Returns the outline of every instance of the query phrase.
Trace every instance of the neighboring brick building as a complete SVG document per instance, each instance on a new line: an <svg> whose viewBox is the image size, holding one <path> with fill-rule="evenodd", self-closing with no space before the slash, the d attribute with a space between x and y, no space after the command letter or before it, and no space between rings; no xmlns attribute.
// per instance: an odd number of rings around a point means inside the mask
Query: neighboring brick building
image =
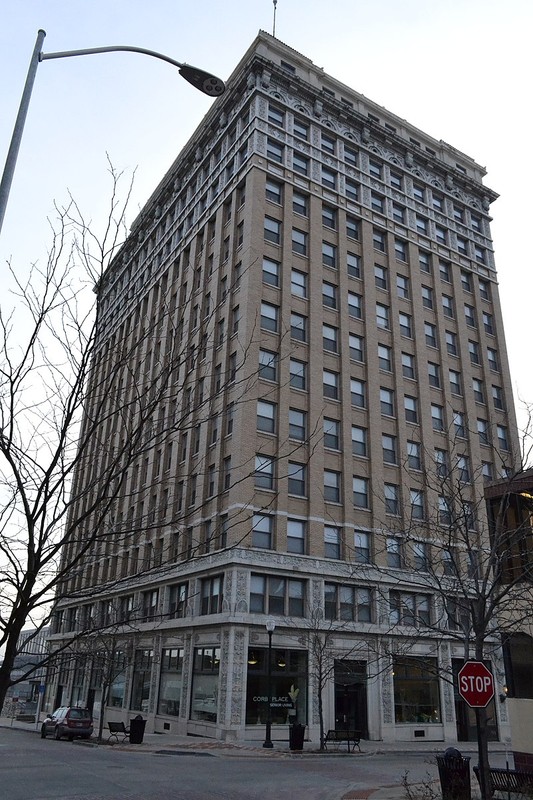
<svg viewBox="0 0 533 800"><path fill-rule="evenodd" d="M113 719L144 712L152 729L241 740L263 738L268 694L266 619L276 620L272 640L273 738L287 738L287 722L304 721L314 742L318 737L316 670L309 653L309 638L316 628L331 638L331 672L324 691L325 728L352 725L372 740L467 739L473 732L457 715L452 687L438 676L438 666L462 663L463 652L446 634L422 633L437 617L435 598L412 588L413 575L432 559L433 509L448 513L429 476L447 465L463 474L465 506L478 507L485 481L517 466L518 443L489 224L489 206L497 195L481 183L485 171L469 157L431 137L331 77L306 58L264 32L260 33L229 79L227 91L210 110L133 225L130 236L98 287L100 328L94 380L107 373L113 348L132 349L127 369L117 376L117 400L148 389L183 342L190 350L174 376L173 393L162 402L160 420L181 419L177 432L155 440L130 471L101 542L70 584L81 596L59 605L55 637L59 641L96 617L114 626L119 661L110 696ZM101 701L103 671L88 660L84 669L60 670L48 688L47 707L73 697L96 705ZM90 486L90 475L124 433L125 418L111 407L104 435L95 439L94 462L77 475L77 487ZM508 739L505 703L491 720L496 735ZM411 641L409 664L390 655L401 641ZM480 505L471 536L486 529L485 509ZM501 659L495 659L496 676L503 672Z"/></svg>

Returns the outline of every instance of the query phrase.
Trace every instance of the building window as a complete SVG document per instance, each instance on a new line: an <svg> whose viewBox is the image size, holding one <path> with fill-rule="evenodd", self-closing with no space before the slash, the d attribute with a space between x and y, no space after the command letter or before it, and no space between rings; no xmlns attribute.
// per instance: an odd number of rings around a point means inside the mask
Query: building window
<svg viewBox="0 0 533 800"><path fill-rule="evenodd" d="M486 312L482 312L482 317L484 329L486 333L490 335L494 335L494 328L493 319L492 315Z"/></svg>
<svg viewBox="0 0 533 800"><path fill-rule="evenodd" d="M412 519L420 520L425 518L424 493L420 490L414 489L410 489L410 497L411 515Z"/></svg>
<svg viewBox="0 0 533 800"><path fill-rule="evenodd" d="M299 118L295 117L293 123L293 133L301 139L308 140L309 134L309 125L305 122Z"/></svg>
<svg viewBox="0 0 533 800"><path fill-rule="evenodd" d="M339 377L338 373L327 370L323 370L323 393L324 397L335 400L339 399Z"/></svg>
<svg viewBox="0 0 533 800"><path fill-rule="evenodd" d="M269 103L268 112L268 122L283 127L285 118L284 111L276 107Z"/></svg>
<svg viewBox="0 0 533 800"><path fill-rule="evenodd" d="M373 245L374 249L382 252L386 252L386 234L382 231L373 228Z"/></svg>
<svg viewBox="0 0 533 800"><path fill-rule="evenodd" d="M407 444L407 450L408 468L415 470L421 470L422 466L421 457L421 445L417 442L408 439Z"/></svg>
<svg viewBox="0 0 533 800"><path fill-rule="evenodd" d="M279 576L252 574L250 585L250 612L267 614L279 616L292 616L303 617L305 604L305 582L301 580L291 579Z"/></svg>
<svg viewBox="0 0 533 800"><path fill-rule="evenodd" d="M427 219L417 214L415 217L415 221L417 233L423 235L427 236L429 228L429 223Z"/></svg>
<svg viewBox="0 0 533 800"><path fill-rule="evenodd" d="M361 261L360 256L349 252L347 254L347 268L348 276L354 278L361 278L361 271L360 267Z"/></svg>
<svg viewBox="0 0 533 800"><path fill-rule="evenodd" d="M292 231L292 251L297 254L304 256L308 255L307 254L307 234L299 229L293 228Z"/></svg>
<svg viewBox="0 0 533 800"><path fill-rule="evenodd" d="M324 500L327 502L340 503L341 485L341 473L330 470L324 470Z"/></svg>
<svg viewBox="0 0 533 800"><path fill-rule="evenodd" d="M346 145L344 145L344 161L349 165L353 167L357 167L357 152L353 149Z"/></svg>
<svg viewBox="0 0 533 800"><path fill-rule="evenodd" d="M307 434L307 412L298 409L290 408L289 411L289 438L299 441L305 441Z"/></svg>
<svg viewBox="0 0 533 800"><path fill-rule="evenodd" d="M378 193L371 191L371 207L373 211L383 214L385 207L385 199L382 195L376 194Z"/></svg>
<svg viewBox="0 0 533 800"><path fill-rule="evenodd" d="M431 273L431 257L430 253L423 251L419 251L419 266L421 271L427 273Z"/></svg>
<svg viewBox="0 0 533 800"><path fill-rule="evenodd" d="M262 279L264 283L277 287L279 287L280 279L280 266L279 262L273 260L265 257L263 258L262 273Z"/></svg>
<svg viewBox="0 0 533 800"><path fill-rule="evenodd" d="M416 375L415 370L415 360L413 355L403 352L401 354L402 369L402 373L405 378L411 379L415 379Z"/></svg>
<svg viewBox="0 0 533 800"><path fill-rule="evenodd" d="M432 386L436 388L440 388L441 384L440 371L440 365L436 363L432 362L428 362L428 377L430 386Z"/></svg>
<svg viewBox="0 0 533 800"><path fill-rule="evenodd" d="M404 398L404 403L405 417L407 422L418 424L418 420L417 399L411 396L405 395Z"/></svg>
<svg viewBox="0 0 533 800"><path fill-rule="evenodd" d="M458 473L459 481L463 483L470 483L471 479L470 461L468 457L464 455L457 455L457 469Z"/></svg>
<svg viewBox="0 0 533 800"><path fill-rule="evenodd" d="M307 274L295 269L291 269L291 294L298 297L305 298L307 297L307 283L308 281Z"/></svg>
<svg viewBox="0 0 533 800"><path fill-rule="evenodd" d="M265 217L264 228L264 236L265 240L270 242L274 244L281 244L281 237L282 225L279 221L269 217Z"/></svg>
<svg viewBox="0 0 533 800"><path fill-rule="evenodd" d="M337 212L336 209L323 205L322 208L322 222L323 226L327 227L334 230L336 229Z"/></svg>
<svg viewBox="0 0 533 800"><path fill-rule="evenodd" d="M362 563L369 564L371 559L370 546L370 536L367 532L355 531L354 534L354 561L357 563Z"/></svg>
<svg viewBox="0 0 533 800"><path fill-rule="evenodd" d="M443 245L447 245L447 231L443 227L439 225L435 225L435 238L438 243Z"/></svg>
<svg viewBox="0 0 533 800"><path fill-rule="evenodd" d="M437 336L436 327L433 323L425 322L424 325L425 339L426 343L429 347L436 348L437 346Z"/></svg>
<svg viewBox="0 0 533 800"><path fill-rule="evenodd" d="M389 182L392 188L402 191L402 176L395 173L391 170L389 173Z"/></svg>
<svg viewBox="0 0 533 800"><path fill-rule="evenodd" d="M261 329L270 332L278 332L278 320L279 310L277 306L266 302L261 302Z"/></svg>
<svg viewBox="0 0 533 800"><path fill-rule="evenodd" d="M282 204L282 185L275 181L269 178L267 178L265 186L266 199L278 204Z"/></svg>
<svg viewBox="0 0 533 800"><path fill-rule="evenodd" d="M400 511L399 488L396 484L384 483L384 495L385 513L392 515L398 515Z"/></svg>
<svg viewBox="0 0 533 800"><path fill-rule="evenodd" d="M442 213L444 210L444 202L442 197L434 192L432 194L432 202L433 208L437 211Z"/></svg>
<svg viewBox="0 0 533 800"><path fill-rule="evenodd" d="M337 559L341 559L341 529L336 526L325 525L324 528L324 555L326 558Z"/></svg>
<svg viewBox="0 0 533 800"><path fill-rule="evenodd" d="M268 350L260 349L259 354L259 376L263 379L271 381L277 381L278 371L278 354Z"/></svg>
<svg viewBox="0 0 533 800"><path fill-rule="evenodd" d="M466 324L470 327L476 327L475 310L473 306L465 304L464 309Z"/></svg>
<svg viewBox="0 0 533 800"><path fill-rule="evenodd" d="M337 247L327 242L322 242L322 261L323 265L333 268L337 268Z"/></svg>
<svg viewBox="0 0 533 800"><path fill-rule="evenodd" d="M464 438L466 437L466 433L465 416L463 412L453 411L453 420L454 432L457 437Z"/></svg>
<svg viewBox="0 0 533 800"><path fill-rule="evenodd" d="M142 621L152 621L156 619L158 615L158 608L159 594L158 590L149 590L151 591L144 592L142 596L142 613L141 611Z"/></svg>
<svg viewBox="0 0 533 800"><path fill-rule="evenodd" d="M200 614L204 615L220 613L222 611L223 595L223 575L217 575L202 579L201 584L200 609Z"/></svg>
<svg viewBox="0 0 533 800"><path fill-rule="evenodd" d="M446 295L442 295L442 300L443 312L444 316L450 318L454 319L454 312L453 297Z"/></svg>
<svg viewBox="0 0 533 800"><path fill-rule="evenodd" d="M330 449L339 450L340 442L340 421L324 417L323 422L323 426L324 446Z"/></svg>
<svg viewBox="0 0 533 800"><path fill-rule="evenodd" d="M257 400L257 430L266 433L276 433L276 425L277 407L276 403L271 403L267 400Z"/></svg>
<svg viewBox="0 0 533 800"><path fill-rule="evenodd" d="M380 369L387 372L392 372L392 349L386 345L378 344L378 364Z"/></svg>
<svg viewBox="0 0 533 800"><path fill-rule="evenodd" d="M420 627L430 625L430 596L425 594L420 594L391 590L389 597L390 606L390 622L394 625Z"/></svg>
<svg viewBox="0 0 533 800"><path fill-rule="evenodd" d="M290 316L290 334L292 339L303 342L307 342L307 318L304 316L293 311Z"/></svg>
<svg viewBox="0 0 533 800"><path fill-rule="evenodd" d="M401 224L405 224L405 217L406 211L405 207L393 201L392 208L392 214L394 221Z"/></svg>
<svg viewBox="0 0 533 800"><path fill-rule="evenodd" d="M397 442L396 437L388 434L382 434L382 442L383 462L390 464L397 464Z"/></svg>
<svg viewBox="0 0 533 800"><path fill-rule="evenodd" d="M186 614L188 597L188 583L180 583L170 587L169 596L169 610L168 614L169 618L184 618Z"/></svg>
<svg viewBox="0 0 533 800"><path fill-rule="evenodd" d="M364 340L361 336L354 334L349 333L349 346L350 358L356 361L363 362L364 360Z"/></svg>
<svg viewBox="0 0 533 800"><path fill-rule="evenodd" d="M480 263L485 264L487 259L486 256L486 250L483 248L475 244L474 249L474 255L476 260Z"/></svg>
<svg viewBox="0 0 533 800"><path fill-rule="evenodd" d="M350 378L351 405L360 408L366 408L366 397L365 382L358 379Z"/></svg>
<svg viewBox="0 0 533 800"><path fill-rule="evenodd" d="M192 695L190 716L191 720L216 722L219 690L220 647L206 647L204 648L195 648L192 684Z"/></svg>
<svg viewBox="0 0 533 800"><path fill-rule="evenodd" d="M449 460L447 451L439 448L436 448L434 452L434 457L437 477L440 479L446 479L449 474Z"/></svg>
<svg viewBox="0 0 533 800"><path fill-rule="evenodd" d="M337 309L338 305L338 293L337 286L330 283L324 281L322 285L322 301L324 306L328 308Z"/></svg>
<svg viewBox="0 0 533 800"><path fill-rule="evenodd" d="M321 168L321 179L322 185L326 188L334 190L336 189L337 181L337 173L330 169L323 166Z"/></svg>
<svg viewBox="0 0 533 800"><path fill-rule="evenodd" d="M376 323L378 328L386 330L390 329L390 312L389 307L384 305L380 303L376 303Z"/></svg>
<svg viewBox="0 0 533 800"><path fill-rule="evenodd" d="M334 155L335 153L336 139L323 132L321 134L321 149L326 153L330 155Z"/></svg>
<svg viewBox="0 0 533 800"><path fill-rule="evenodd" d="M366 457L367 455L367 433L366 429L352 424L351 432L352 448L352 453L357 456Z"/></svg>
<svg viewBox="0 0 533 800"><path fill-rule="evenodd" d="M474 365L478 365L481 363L480 356L480 352L479 345L476 341L468 340L468 347L470 358L471 363Z"/></svg>
<svg viewBox="0 0 533 800"><path fill-rule="evenodd" d="M387 269L381 265L375 264L374 269L375 283L376 287L380 289L387 290L388 286Z"/></svg>
<svg viewBox="0 0 533 800"><path fill-rule="evenodd" d="M452 517L451 506L449 500L445 496L441 495L438 498L438 518L439 524L445 527L450 526L452 521Z"/></svg>
<svg viewBox="0 0 533 800"><path fill-rule="evenodd" d="M133 683L131 699L131 709L141 711L145 713L148 712L150 696L151 676L153 660L153 649L139 649L135 651L134 664Z"/></svg>
<svg viewBox="0 0 533 800"><path fill-rule="evenodd" d="M421 186L416 184L413 184L413 195L414 199L420 202L424 202L425 200L425 192L424 187Z"/></svg>
<svg viewBox="0 0 533 800"><path fill-rule="evenodd" d="M433 724L441 722L439 682L437 660L430 658L395 657L393 662L394 686L395 724ZM398 624L407 625L429 625L429 597L425 595L409 595L397 593L397 597L393 597L391 592L391 617L398 620Z"/></svg>
<svg viewBox="0 0 533 800"><path fill-rule="evenodd" d="M287 523L287 552L299 554L304 554L306 547L306 522L302 520L288 518Z"/></svg>
<svg viewBox="0 0 533 800"><path fill-rule="evenodd" d="M346 218L346 233L347 237L358 240L359 238L359 221L352 217L347 215Z"/></svg>
<svg viewBox="0 0 533 800"><path fill-rule="evenodd" d="M369 509L369 483L367 478L353 476L352 490L353 492L353 500L354 506L365 509Z"/></svg>
<svg viewBox="0 0 533 800"><path fill-rule="evenodd" d="M274 460L272 457L257 454L255 458L254 484L256 488L270 490L274 489Z"/></svg>
<svg viewBox="0 0 533 800"><path fill-rule="evenodd" d="M439 263L439 268L440 276L442 281L450 283L451 281L451 265L447 262L441 260Z"/></svg>
<svg viewBox="0 0 533 800"><path fill-rule="evenodd" d="M372 622L372 593L370 588L335 584L331 583L325 583L324 590L324 611L326 619L331 620L366 622Z"/></svg>
<svg viewBox="0 0 533 800"><path fill-rule="evenodd" d="M509 444L508 431L506 426L501 425L497 425L497 433L498 445L500 449L507 451L510 449Z"/></svg>
<svg viewBox="0 0 533 800"><path fill-rule="evenodd" d="M487 358L489 367L492 371L499 372L499 368L498 355L496 350L487 346Z"/></svg>
<svg viewBox="0 0 533 800"><path fill-rule="evenodd" d="M401 568L403 563L402 550L402 540L395 536L387 536L386 541L387 566L393 568Z"/></svg>
<svg viewBox="0 0 533 800"><path fill-rule="evenodd" d="M401 335L407 338L412 338L412 316L403 312L399 312L399 323L400 331Z"/></svg>
<svg viewBox="0 0 533 800"><path fill-rule="evenodd" d="M349 178L345 178L345 194L347 198L353 201L358 201L359 197L359 184Z"/></svg>
<svg viewBox="0 0 533 800"><path fill-rule="evenodd" d="M290 357L289 366L289 378L290 386L295 389L306 390L307 386L307 364L299 360Z"/></svg>
<svg viewBox="0 0 533 800"><path fill-rule="evenodd" d="M477 403L483 404L485 403L483 382L476 378L472 378L472 386L473 390L474 398Z"/></svg>
<svg viewBox="0 0 533 800"><path fill-rule="evenodd" d="M288 493L292 495L303 497L307 496L306 485L307 472L305 464L289 461L287 469L288 479Z"/></svg>
<svg viewBox="0 0 533 800"><path fill-rule="evenodd" d="M255 547L265 549L272 549L273 545L273 517L269 515L258 513L253 514L252 527L252 546Z"/></svg>
<svg viewBox="0 0 533 800"><path fill-rule="evenodd" d="M479 278L478 283L480 295L484 300L490 301L491 297L490 290L490 286L489 282Z"/></svg>
<svg viewBox="0 0 533 800"><path fill-rule="evenodd" d="M421 288L422 302L423 306L429 309L433 309L434 305L433 296L433 289L429 287L423 285Z"/></svg>
<svg viewBox="0 0 533 800"><path fill-rule="evenodd" d="M432 426L433 430L438 431L444 431L444 411L442 406L435 404L431 404L431 412Z"/></svg>
<svg viewBox="0 0 533 800"><path fill-rule="evenodd" d="M397 294L400 299L409 299L410 294L409 287L409 279L405 276L401 275L397 275L396 278Z"/></svg>
<svg viewBox="0 0 533 800"><path fill-rule="evenodd" d="M178 717L180 710L180 703L182 687L183 660L184 652L183 648L163 648L161 657L160 681L158 703L158 714Z"/></svg>
<svg viewBox="0 0 533 800"><path fill-rule="evenodd" d="M452 394L460 395L462 394L461 379L461 375L459 372L449 369L449 375L450 389Z"/></svg>
<svg viewBox="0 0 533 800"><path fill-rule="evenodd" d="M309 200L308 196L295 191L293 194L293 213L299 214L308 218Z"/></svg>
<svg viewBox="0 0 533 800"><path fill-rule="evenodd" d="M309 174L309 158L294 150L293 155L293 169L294 171L306 176Z"/></svg>
<svg viewBox="0 0 533 800"><path fill-rule="evenodd" d="M362 296L353 292L348 292L348 312L350 317L358 319L362 319Z"/></svg>
<svg viewBox="0 0 533 800"><path fill-rule="evenodd" d="M382 164L371 159L369 159L369 174L373 177L382 180Z"/></svg>

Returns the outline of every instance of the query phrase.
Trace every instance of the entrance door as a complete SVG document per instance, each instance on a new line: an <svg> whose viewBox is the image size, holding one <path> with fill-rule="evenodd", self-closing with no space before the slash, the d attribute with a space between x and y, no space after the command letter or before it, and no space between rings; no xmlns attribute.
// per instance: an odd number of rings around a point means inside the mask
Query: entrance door
<svg viewBox="0 0 533 800"><path fill-rule="evenodd" d="M336 661L334 669L335 693L335 730L352 729L360 731L363 739L368 737L367 710L366 675L366 663L358 661Z"/></svg>

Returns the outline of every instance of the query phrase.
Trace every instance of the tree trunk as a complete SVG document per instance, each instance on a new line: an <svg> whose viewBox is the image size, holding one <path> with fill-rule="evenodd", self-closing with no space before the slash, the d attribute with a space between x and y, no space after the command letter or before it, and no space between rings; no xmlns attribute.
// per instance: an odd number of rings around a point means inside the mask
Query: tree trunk
<svg viewBox="0 0 533 800"><path fill-rule="evenodd" d="M492 796L491 785L490 781L488 745L487 716L486 708L476 708L475 710L478 741L478 755L479 777L481 796L482 800L491 800Z"/></svg>

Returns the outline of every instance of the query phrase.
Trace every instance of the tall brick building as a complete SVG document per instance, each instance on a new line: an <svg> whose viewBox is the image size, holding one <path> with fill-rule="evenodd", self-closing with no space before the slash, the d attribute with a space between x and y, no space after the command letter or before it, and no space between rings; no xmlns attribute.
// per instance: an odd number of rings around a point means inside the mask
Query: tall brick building
<svg viewBox="0 0 533 800"><path fill-rule="evenodd" d="M99 619L118 637L107 712L114 719L144 713L152 729L232 739L263 739L268 704L267 619L273 619L271 671L273 739L286 739L290 721L306 723L312 741L318 738L317 664L309 643L320 634L326 643L327 671L323 695L325 728L350 725L372 740L465 739L473 734L439 669L462 663L463 654L444 619L438 636L439 600L414 579L443 560L435 544L458 499L438 493L438 477L455 471L461 479L461 502L474 540L486 530L482 485L517 465L517 435L489 224L489 207L497 195L481 183L485 172L472 158L431 137L341 83L268 34L260 33L229 79L227 92L215 103L135 221L130 236L98 286L99 338L93 381L110 372L110 352L132 354L116 368L118 390L110 395L105 435L95 436L94 463L124 434L123 398L154 389L158 407L146 422L148 442L159 419L161 432L130 467L102 536L69 583L74 595L59 605L54 643ZM48 687L47 706L74 700L98 706L102 700L102 669L93 653L72 670L60 667ZM508 736L504 705L493 716L494 736ZM157 401L157 378L180 353L166 387ZM77 488L98 486L89 466L77 475ZM492 667L499 681L503 665L495 649Z"/></svg>

